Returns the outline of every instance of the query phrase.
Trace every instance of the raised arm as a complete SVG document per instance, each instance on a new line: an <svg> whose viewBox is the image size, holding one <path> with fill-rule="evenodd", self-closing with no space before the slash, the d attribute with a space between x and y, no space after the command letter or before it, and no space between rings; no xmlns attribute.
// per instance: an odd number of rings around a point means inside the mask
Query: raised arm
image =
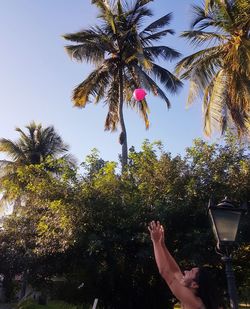
<svg viewBox="0 0 250 309"><path fill-rule="evenodd" d="M182 304L188 308L197 309L202 308L202 301L195 295L195 291L193 288L185 286L183 279L183 275L177 263L168 250L165 244L164 234L164 230L162 225L158 222L152 221L149 225L148 230L149 228L151 238L153 245L155 258L157 266L161 275L168 285L170 289L174 295Z"/></svg>
<svg viewBox="0 0 250 309"><path fill-rule="evenodd" d="M148 228L150 232L151 239L153 243L155 257L157 266L162 277L164 278L168 285L171 285L174 279L179 280L183 277L183 276L180 269L178 265L168 250L165 244L164 233L164 229L162 225L161 225L159 221L155 222L156 221L152 221L149 226Z"/></svg>

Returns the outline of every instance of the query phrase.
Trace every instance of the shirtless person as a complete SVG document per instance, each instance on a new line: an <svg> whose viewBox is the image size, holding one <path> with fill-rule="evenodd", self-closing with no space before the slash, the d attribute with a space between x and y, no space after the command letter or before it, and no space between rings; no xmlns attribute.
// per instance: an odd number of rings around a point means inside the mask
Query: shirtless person
<svg viewBox="0 0 250 309"><path fill-rule="evenodd" d="M153 244L156 263L160 274L166 282L175 297L181 302L182 308L189 309L216 309L216 299L211 292L211 283L206 269L196 267L182 273L178 265L166 247L164 237L164 229L160 222L152 221L148 227Z"/></svg>

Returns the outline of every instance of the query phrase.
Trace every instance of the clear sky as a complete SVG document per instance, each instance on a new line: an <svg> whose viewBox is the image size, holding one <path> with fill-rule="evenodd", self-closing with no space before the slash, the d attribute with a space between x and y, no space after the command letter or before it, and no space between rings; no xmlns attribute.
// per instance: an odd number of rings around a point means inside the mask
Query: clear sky
<svg viewBox="0 0 250 309"><path fill-rule="evenodd" d="M71 60L64 51L64 47L67 43L60 35L75 32L97 23L97 11L90 0L0 0L0 34L1 38L0 61L0 105L1 109L0 136L14 140L19 136L14 130L17 126L22 128L33 120L45 126L53 125L64 141L70 145L70 152L81 162L94 146L98 148L104 160L117 160L121 149L118 140L119 132L111 133L104 130L104 123L107 109L101 102L98 106L90 104L84 109L73 108L71 100L71 93L73 88L86 78L92 68L84 63L78 63ZM128 144L139 149L144 139L155 140L162 140L166 150L170 151L173 155L185 153L185 148L191 145L194 138L203 137L201 104L197 103L187 110L185 106L187 95L188 84L175 96L168 95L173 105L169 111L164 102L155 97L148 97L148 103L151 111L150 116L151 127L146 132L143 121L135 111L125 110L125 118L128 135ZM181 31L189 28L191 17L191 5L201 1L181 0L155 0L150 6L154 12L155 16L147 20L146 25L169 12L173 12L173 19L170 25L176 32L176 36L168 36L162 43L176 49L185 56L194 50L183 39L177 38ZM163 65L169 69L173 68L173 64L167 62Z"/></svg>

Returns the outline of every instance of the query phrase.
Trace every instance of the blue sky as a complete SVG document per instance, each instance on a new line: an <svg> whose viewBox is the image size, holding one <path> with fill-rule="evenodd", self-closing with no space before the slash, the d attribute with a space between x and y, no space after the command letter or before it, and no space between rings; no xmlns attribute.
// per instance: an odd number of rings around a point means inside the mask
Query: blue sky
<svg viewBox="0 0 250 309"><path fill-rule="evenodd" d="M57 131L70 146L70 152L81 162L94 146L98 148L103 159L117 161L120 148L118 141L119 132L112 133L104 131L104 123L107 110L103 104L95 105L90 104L84 109L73 108L71 100L71 93L73 88L86 78L91 69L89 65L73 62L64 51L64 46L68 43L62 39L61 34L75 32L97 23L97 9L91 4L91 0L0 0L0 32L1 38L0 61L0 103L1 111L0 136L15 140L18 136L14 130L16 126L23 128L33 120L45 126L53 124ZM168 110L164 102L155 97L148 97L148 102L150 109L150 129L146 131L142 120L136 112L125 110L125 118L128 135L128 144L139 149L144 139L155 140L162 140L166 150L170 151L173 155L185 153L185 148L191 145L194 138L203 137L201 105L199 101L187 110L185 106L188 88L188 83L175 97L168 94L172 104L172 108ZM176 35L167 37L162 43L176 49L184 55L191 53L192 49L183 39L177 38L181 31L189 28L191 17L191 5L201 1L181 0L172 1L162 0L155 0L150 6L154 13L154 17L147 19L147 24L167 13L173 12L173 18L170 27L176 31ZM165 62L164 66L169 69L173 68L173 64Z"/></svg>

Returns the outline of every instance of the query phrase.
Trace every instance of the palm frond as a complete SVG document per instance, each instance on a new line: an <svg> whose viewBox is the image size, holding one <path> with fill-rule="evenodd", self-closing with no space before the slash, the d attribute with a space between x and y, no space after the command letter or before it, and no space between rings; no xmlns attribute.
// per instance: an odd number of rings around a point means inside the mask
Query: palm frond
<svg viewBox="0 0 250 309"><path fill-rule="evenodd" d="M100 12L97 17L105 21L107 27L108 25L112 31L113 34L116 34L117 32L116 17L117 12L115 12L115 3L109 0L93 0L91 4L95 4L99 9Z"/></svg>
<svg viewBox="0 0 250 309"><path fill-rule="evenodd" d="M225 74L223 70L220 70L216 75L207 88L205 92L203 104L204 126L204 132L207 136L211 136L212 129L223 131L226 127L227 115L226 110L227 112L227 107L224 100L225 96L226 82Z"/></svg>
<svg viewBox="0 0 250 309"><path fill-rule="evenodd" d="M91 94L94 98L95 97L99 95L99 91L103 86L105 87L109 84L112 73L115 69L116 68L115 64L112 59L110 59L105 61L102 65L95 70L80 84L75 88L73 92L73 96L74 106L79 107L85 107L86 105L89 101L89 97Z"/></svg>
<svg viewBox="0 0 250 309"><path fill-rule="evenodd" d="M3 138L1 138L0 141L0 152L4 152L5 153L9 156L14 160L25 160L25 156L22 150L16 142L12 142L11 140Z"/></svg>
<svg viewBox="0 0 250 309"><path fill-rule="evenodd" d="M204 104L206 104L206 109L204 115L204 124L205 122L204 131L209 137L212 131L213 130L220 130L223 135L228 125L232 126L233 122L239 134L244 134L248 131L247 127L247 123L249 123L249 114L244 111L249 110L249 91L246 86L246 92L242 89L245 88L242 83L237 83L235 84L230 81L229 75L226 69L220 70L212 81L209 86L209 96L205 92L204 100ZM235 94L235 89L236 87L240 94L240 96L237 91Z"/></svg>
<svg viewBox="0 0 250 309"><path fill-rule="evenodd" d="M149 17L153 15L152 14L151 10L145 7L143 7L139 9L131 20L129 24L132 25L137 25L139 28L141 25L144 21L145 17Z"/></svg>
<svg viewBox="0 0 250 309"><path fill-rule="evenodd" d="M92 0L92 4L95 4L100 10L100 14L97 16L102 19L103 19L107 22L108 22L111 27L113 31L113 33L117 33L117 28L115 22L115 17L113 13L113 8L111 4L110 6L110 1L108 0Z"/></svg>
<svg viewBox="0 0 250 309"><path fill-rule="evenodd" d="M171 105L169 100L162 89L158 86L156 82L145 72L144 72L140 66L136 65L135 64L134 68L137 74L142 82L142 84L145 88L146 90L151 91L156 95L162 98L166 103L168 108L170 108Z"/></svg>
<svg viewBox="0 0 250 309"><path fill-rule="evenodd" d="M172 18L172 13L168 13L152 23L145 28L141 33L142 34L150 32L153 33L159 29L165 26L169 25L170 22Z"/></svg>
<svg viewBox="0 0 250 309"><path fill-rule="evenodd" d="M240 1L235 1L233 4L234 21L235 27L237 27L238 29L242 29L245 31L249 31L250 25L249 14L250 16L250 4L248 0L238 0Z"/></svg>
<svg viewBox="0 0 250 309"><path fill-rule="evenodd" d="M151 71L149 73L154 75L164 86L164 87L172 93L176 93L182 86L183 85L181 81L174 75L171 72L164 68L154 63L153 62L153 67Z"/></svg>
<svg viewBox="0 0 250 309"><path fill-rule="evenodd" d="M214 0L205 0L205 12L207 13L210 8L214 5Z"/></svg>
<svg viewBox="0 0 250 309"><path fill-rule="evenodd" d="M196 26L202 21L207 20L213 21L212 11L210 10L205 10L205 8L197 5L192 5L192 10L194 17L191 23L191 27L192 29Z"/></svg>
<svg viewBox="0 0 250 309"><path fill-rule="evenodd" d="M62 138L58 135L53 126L50 126L45 128L39 133L41 133L39 137L37 151L41 154L44 159L49 156L50 156L54 157L58 155L66 152L69 150L69 146L63 142Z"/></svg>
<svg viewBox="0 0 250 309"><path fill-rule="evenodd" d="M193 29L200 30L200 31L210 27L213 27L222 30L225 28L228 29L228 23L231 23L227 19L226 23L224 20L222 23L222 17L221 19L222 11L221 13L217 7L216 11L215 8L210 8L207 12L204 7L201 7L197 5L193 5L192 8L193 8L194 18L191 24L191 28Z"/></svg>
<svg viewBox="0 0 250 309"><path fill-rule="evenodd" d="M142 37L143 41L148 43L149 42L153 41L157 41L164 37L168 34L174 34L175 32L171 29L166 29L166 30L159 32L158 32L145 36Z"/></svg>
<svg viewBox="0 0 250 309"><path fill-rule="evenodd" d="M85 61L92 63L97 64L104 60L105 54L105 50L100 46L90 43L91 44L85 43L84 44L76 45L71 45L65 46L65 49L70 57L80 62Z"/></svg>
<svg viewBox="0 0 250 309"><path fill-rule="evenodd" d="M75 33L70 33L62 35L62 37L66 40L67 40L78 43L84 43L90 41L98 41L99 37L104 34L99 27L93 27L89 29L85 29Z"/></svg>
<svg viewBox="0 0 250 309"><path fill-rule="evenodd" d="M20 138L18 144L21 150L22 149L28 149L34 147L35 143L35 133L37 129L36 126L36 124L34 122L29 125L31 126L26 126L26 127L28 130L28 135L25 134L21 129L17 127L15 130L20 134Z"/></svg>
<svg viewBox="0 0 250 309"><path fill-rule="evenodd" d="M144 121L146 129L148 129L150 124L149 121L148 115L149 111L148 105L146 100L145 99L143 100L138 102L137 100L136 102L138 107L139 113L142 117Z"/></svg>
<svg viewBox="0 0 250 309"><path fill-rule="evenodd" d="M134 3L132 8L127 10L126 14L126 18L128 23L128 27L132 27L131 26L136 24L137 26L140 21L141 20L145 18L143 17L148 17L152 16L152 13L150 9L144 6L146 5L153 0L136 0Z"/></svg>
<svg viewBox="0 0 250 309"><path fill-rule="evenodd" d="M202 66L204 67L209 66L211 71L213 66L214 67L219 66L223 57L223 50L224 50L222 46L216 46L210 48L204 49L197 52L184 58L180 61L178 62L176 66L175 71L178 76L181 74L181 79L185 79L190 78L190 77L195 75L194 70Z"/></svg>
<svg viewBox="0 0 250 309"><path fill-rule="evenodd" d="M213 9L213 8L217 3L217 5L222 3L225 4L225 0L205 0L205 10L206 14L209 10Z"/></svg>
<svg viewBox="0 0 250 309"><path fill-rule="evenodd" d="M150 59L150 58L145 57L145 55L143 49L143 48L140 41L138 43L138 47L136 51L135 49L135 58L138 63L145 69L147 70L151 70L153 65L151 60Z"/></svg>
<svg viewBox="0 0 250 309"><path fill-rule="evenodd" d="M127 66L125 70L124 71L124 98L128 105L129 105L132 100L134 88L135 89L143 87L142 85L140 75L139 77L135 70L135 69L132 64L132 66Z"/></svg>
<svg viewBox="0 0 250 309"><path fill-rule="evenodd" d="M146 130L150 128L149 127L150 124L148 115L150 111L149 112L149 108L146 99L145 99L141 101L137 101L134 99L132 99L130 103L130 104L134 110L135 109L142 118L144 122Z"/></svg>
<svg viewBox="0 0 250 309"><path fill-rule="evenodd" d="M181 33L181 37L185 38L194 45L197 46L201 45L208 41L209 41L209 44L213 44L217 42L218 41L223 43L228 40L229 37L226 35L219 34L212 32L197 31L193 30L194 31L185 31Z"/></svg>
<svg viewBox="0 0 250 309"><path fill-rule="evenodd" d="M108 90L105 102L105 104L107 104L109 108L108 113L106 117L105 124L105 130L108 130L115 131L119 122L119 112L118 108L119 92L119 88L118 71L114 72L114 77L112 81Z"/></svg>
<svg viewBox="0 0 250 309"><path fill-rule="evenodd" d="M203 92L207 88L213 78L214 74L219 70L220 66L221 51L217 48L213 48L209 50L204 50L192 55L185 58L180 62L177 65L176 69L177 73L182 72L181 79L190 79L190 86L187 104L188 105L192 104L194 100L198 97L199 93L201 96Z"/></svg>
<svg viewBox="0 0 250 309"><path fill-rule="evenodd" d="M175 60L175 59L180 57L181 55L180 53L173 49L169 47L165 46L153 46L151 47L145 47L144 50L144 55L145 53L148 57L152 58L152 60L157 58L161 58L164 60L171 60L169 61Z"/></svg>
<svg viewBox="0 0 250 309"><path fill-rule="evenodd" d="M1 184L3 184L4 179L5 175L13 174L15 169L16 169L17 164L15 162L8 160L0 160L0 190L1 192Z"/></svg>
<svg viewBox="0 0 250 309"><path fill-rule="evenodd" d="M249 89L250 84L249 80L242 74L240 74L237 72L232 72L229 70L227 70L227 81L228 85L227 90L227 100L226 102L232 118L238 131L243 134L245 134L247 130L246 124L249 120L250 100L249 102L250 94L250 87Z"/></svg>
<svg viewBox="0 0 250 309"><path fill-rule="evenodd" d="M106 0L102 1L104 0L92 0L92 2L91 0L92 4L94 4L104 12L106 12L106 10L110 9L109 4L110 3Z"/></svg>
<svg viewBox="0 0 250 309"><path fill-rule="evenodd" d="M117 13L120 19L121 17L122 15L123 17L124 11L123 13L123 8L121 2L121 0L118 0L117 3Z"/></svg>
<svg viewBox="0 0 250 309"><path fill-rule="evenodd" d="M189 85L189 90L186 106L189 107L195 100L201 92L201 91L200 87L199 82L196 81L195 76L194 78L190 80Z"/></svg>
<svg viewBox="0 0 250 309"><path fill-rule="evenodd" d="M195 5L193 6L193 10L195 18L194 19L191 25L192 28L196 27L196 30L203 30L207 28L212 27L219 29L220 31L224 31L229 32L233 22L232 16L229 8L228 7L228 2L220 1L215 1L217 5L214 5L207 10L203 7L202 7Z"/></svg>
<svg viewBox="0 0 250 309"><path fill-rule="evenodd" d="M250 12L250 6L249 1L241 0L237 1L215 0L211 1L207 0L205 8L198 6L193 7L195 16L192 26L196 30L183 32L182 36L185 37L196 46L206 43L214 44L216 40L219 45L199 51L181 60L176 67L176 71L178 74L182 73L181 78L190 80L189 104L200 94L204 96L203 102L204 112L204 131L209 136L214 129L220 130L222 134L228 126L234 126L239 134L249 134L250 111L250 84L249 80L250 74L249 68L250 52L249 35L250 21L249 16L246 11ZM202 31L207 27L210 32Z"/></svg>

